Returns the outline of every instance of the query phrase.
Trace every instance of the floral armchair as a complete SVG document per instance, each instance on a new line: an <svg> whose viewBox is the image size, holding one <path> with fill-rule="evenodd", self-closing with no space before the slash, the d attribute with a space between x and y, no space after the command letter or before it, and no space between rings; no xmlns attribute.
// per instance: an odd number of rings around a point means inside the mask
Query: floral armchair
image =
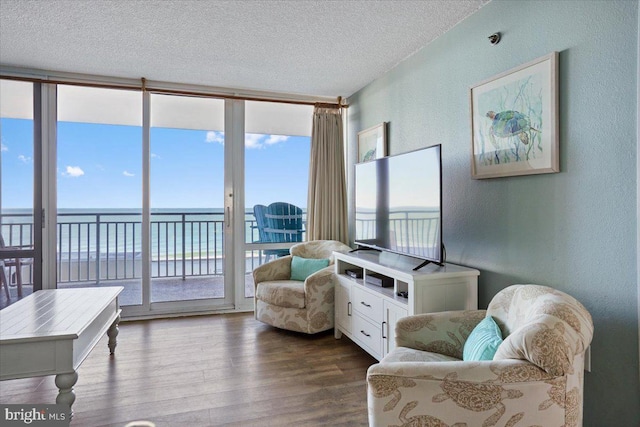
<svg viewBox="0 0 640 427"><path fill-rule="evenodd" d="M273 326L284 329L311 334L334 328L334 296L333 251L349 251L350 247L340 242L331 240L318 240L296 244L290 248L290 255L273 260L254 269L253 274L255 286L254 306L256 319ZM329 266L310 275L303 281L291 280L291 268L293 256L309 259L329 259Z"/></svg>
<svg viewBox="0 0 640 427"><path fill-rule="evenodd" d="M585 352L592 339L593 325L589 312L573 297L548 287L533 285L513 285L500 291L485 310L447 312L410 316L399 320L396 329L397 348L386 356L381 362L370 367L367 374L369 423L373 426L423 425L434 426L559 426L574 427L582 425L584 368ZM492 361L462 361L464 342L477 324L488 315L492 316L500 328L504 338Z"/></svg>

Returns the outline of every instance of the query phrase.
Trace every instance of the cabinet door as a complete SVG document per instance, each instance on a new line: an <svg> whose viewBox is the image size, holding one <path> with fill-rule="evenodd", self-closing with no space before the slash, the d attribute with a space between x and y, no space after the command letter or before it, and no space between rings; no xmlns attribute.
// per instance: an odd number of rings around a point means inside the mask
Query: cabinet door
<svg viewBox="0 0 640 427"><path fill-rule="evenodd" d="M338 280L335 285L335 321L337 326L343 331L348 333L352 333L352 313L351 290L351 285L341 283L341 280Z"/></svg>
<svg viewBox="0 0 640 427"><path fill-rule="evenodd" d="M397 305L385 300L384 303L384 314L385 320L383 326L383 355L385 355L396 347L395 336L395 327L398 320L399 319L408 315L407 308Z"/></svg>

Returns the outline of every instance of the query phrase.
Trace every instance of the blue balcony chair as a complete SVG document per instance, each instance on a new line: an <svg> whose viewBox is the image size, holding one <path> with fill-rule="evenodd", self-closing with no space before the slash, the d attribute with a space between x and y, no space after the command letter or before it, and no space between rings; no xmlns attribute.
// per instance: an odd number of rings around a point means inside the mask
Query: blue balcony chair
<svg viewBox="0 0 640 427"><path fill-rule="evenodd" d="M256 227L258 230L259 240L253 242L256 243L272 243L276 241L272 240L272 233L267 232L268 225L266 216L267 206L258 204L253 207L256 223ZM265 256L265 262L267 262L273 257L281 257L289 254L289 249L266 249L261 251Z"/></svg>
<svg viewBox="0 0 640 427"><path fill-rule="evenodd" d="M303 213L302 209L292 204L284 202L275 202L266 207L266 211L265 215L267 224L266 233L271 242L302 242L303 226Z"/></svg>

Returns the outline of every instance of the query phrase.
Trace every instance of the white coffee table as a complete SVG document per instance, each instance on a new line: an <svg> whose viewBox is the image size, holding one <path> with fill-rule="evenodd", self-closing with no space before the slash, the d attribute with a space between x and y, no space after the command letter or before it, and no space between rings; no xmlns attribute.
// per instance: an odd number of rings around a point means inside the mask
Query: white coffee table
<svg viewBox="0 0 640 427"><path fill-rule="evenodd" d="M56 375L55 383L59 390L55 403L71 406L75 400L74 386L78 378L77 369L106 331L109 338L108 345L111 354L114 354L121 312L117 298L124 287L97 287L89 288L42 290L34 293L0 311L0 380L6 380L51 375Z"/></svg>

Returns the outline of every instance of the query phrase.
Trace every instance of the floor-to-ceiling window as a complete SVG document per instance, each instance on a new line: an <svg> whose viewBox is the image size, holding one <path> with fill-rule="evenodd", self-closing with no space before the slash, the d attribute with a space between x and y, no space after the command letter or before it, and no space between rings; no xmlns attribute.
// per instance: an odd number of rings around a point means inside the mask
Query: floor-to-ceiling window
<svg viewBox="0 0 640 427"><path fill-rule="evenodd" d="M6 80L0 80L0 309L19 298L30 294L40 286L34 261L35 251L39 229L35 227L36 222L35 175L38 168L34 120L34 83Z"/></svg>
<svg viewBox="0 0 640 427"><path fill-rule="evenodd" d="M172 91L145 91L132 87L26 82L2 80L2 134L0 203L2 232L8 244L27 247L32 256L40 221L45 234L45 287L124 286L120 299L124 316L225 309L251 309L253 293L252 269L284 252L297 240L282 242L261 242L254 207L281 202L296 206L302 211L299 240L304 239L312 109L310 105L225 99L208 96L181 96ZM33 289L34 275L33 260L23 271L24 289ZM16 293L16 267L5 264L9 292ZM37 165L40 156L45 164Z"/></svg>
<svg viewBox="0 0 640 427"><path fill-rule="evenodd" d="M258 265L288 253L287 249L293 242L305 240L305 231L310 153L310 141L313 106L255 101L246 101L244 165L245 203L247 223L245 236L246 250L246 258L245 297L252 297L254 290L251 271ZM274 232L269 224L264 225L268 231L265 233L259 217L261 210L274 204L286 204L286 221L292 228L290 233ZM296 226L298 208L303 212L299 226Z"/></svg>
<svg viewBox="0 0 640 427"><path fill-rule="evenodd" d="M142 99L140 91L135 91L64 85L57 85L57 165L56 169L57 193L57 287L124 285L124 290L120 297L120 305L142 305L142 211Z"/></svg>

